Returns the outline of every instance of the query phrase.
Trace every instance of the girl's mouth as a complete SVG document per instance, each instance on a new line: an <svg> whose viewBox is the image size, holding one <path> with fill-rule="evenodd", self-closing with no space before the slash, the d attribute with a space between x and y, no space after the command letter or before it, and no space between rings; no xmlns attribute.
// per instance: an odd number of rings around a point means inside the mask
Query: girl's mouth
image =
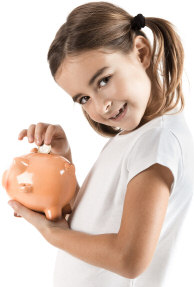
<svg viewBox="0 0 194 287"><path fill-rule="evenodd" d="M125 115L127 110L126 106L127 108L127 103L125 103L121 109L120 109L118 114L114 117L110 118L110 119L114 121L118 121L121 120Z"/></svg>

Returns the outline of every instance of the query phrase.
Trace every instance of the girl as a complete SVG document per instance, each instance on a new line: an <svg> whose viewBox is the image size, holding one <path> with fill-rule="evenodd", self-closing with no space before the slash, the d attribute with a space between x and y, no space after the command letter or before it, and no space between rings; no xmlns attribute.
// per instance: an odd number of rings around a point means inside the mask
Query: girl
<svg viewBox="0 0 194 287"><path fill-rule="evenodd" d="M192 172L194 168L194 145L192 136L183 116L184 100L182 90L182 78L184 54L180 39L171 23L161 18L144 17L141 13L134 17L118 6L105 2L90 2L75 8L69 15L66 22L60 27L49 49L48 60L53 78L60 87L69 94L73 101L80 104L85 117L97 133L109 138L81 187L77 184L76 194L71 204L73 210L68 219L62 218L55 222L49 221L43 215L28 209L17 202L9 201L15 204L14 211L37 228L49 243L58 248L54 280L54 287L125 287L129 286L142 287L169 287L168 273L170 264L174 264L173 258L184 219L193 195L194 179ZM66 135L61 126L43 123L37 123L20 132L19 140L27 136L31 144L34 140L38 144L51 144L53 153L62 155L72 162L71 151ZM153 31L153 48L142 29L146 26ZM177 110L178 102L182 106Z"/></svg>

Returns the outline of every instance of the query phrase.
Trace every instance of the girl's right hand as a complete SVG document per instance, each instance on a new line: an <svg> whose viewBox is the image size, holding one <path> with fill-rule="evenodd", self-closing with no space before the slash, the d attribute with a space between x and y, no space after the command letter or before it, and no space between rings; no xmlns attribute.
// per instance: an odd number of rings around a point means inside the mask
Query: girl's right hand
<svg viewBox="0 0 194 287"><path fill-rule="evenodd" d="M65 133L63 129L60 125L54 125L46 123L41 123L41 122L36 125L35 124L31 124L28 129L23 129L19 134L17 139L21 140L26 136L28 137L28 141L31 143L35 142L37 146L41 146L42 144L51 145L51 153L60 155L66 157L67 157L68 160L72 161L71 156L71 152L69 144Z"/></svg>

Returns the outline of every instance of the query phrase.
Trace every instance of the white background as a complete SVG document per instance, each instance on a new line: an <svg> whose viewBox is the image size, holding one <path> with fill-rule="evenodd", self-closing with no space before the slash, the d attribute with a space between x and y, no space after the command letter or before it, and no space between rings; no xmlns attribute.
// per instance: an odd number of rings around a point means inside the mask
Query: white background
<svg viewBox="0 0 194 287"><path fill-rule="evenodd" d="M53 81L46 58L49 46L60 26L65 22L68 15L73 9L79 5L86 3L85 1L37 0L30 1L14 0L0 1L0 80L0 111L1 153L0 176L7 169L13 158L20 155L28 153L35 144L29 144L26 138L22 141L17 140L19 132L33 123L44 122L61 125L65 131L71 146L73 161L76 167L76 173L80 187L102 148L108 139L100 136L91 128L82 113L81 108L78 104L74 104L68 95ZM13 217L13 211L7 203L9 198L1 185L0 194L0 286L5 287L18 286L22 287L43 286L51 287L57 249L46 241L35 228L22 218ZM177 27L177 31L181 37L185 52L185 61L183 83L186 105L184 112L189 127L194 137L194 89L193 82L194 78L193 63L193 16L192 1L160 1L121 1L108 1L120 6L134 16L141 12L145 17L160 17L169 20ZM179 244L180 248L177 254L177 265L172 267L172 277L177 279L176 286L194 286L193 280L194 252L193 244L194 236L193 227L194 206L192 202L183 230L183 237ZM142 29L147 33L148 28Z"/></svg>

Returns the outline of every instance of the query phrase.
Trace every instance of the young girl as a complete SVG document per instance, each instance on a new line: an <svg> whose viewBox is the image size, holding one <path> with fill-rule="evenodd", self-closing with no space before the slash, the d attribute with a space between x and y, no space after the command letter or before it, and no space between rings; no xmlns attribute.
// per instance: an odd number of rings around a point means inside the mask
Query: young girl
<svg viewBox="0 0 194 287"><path fill-rule="evenodd" d="M80 104L85 117L97 133L109 138L80 188L78 183L75 198L71 201L72 211L67 220L63 218L55 222L48 221L43 215L32 211L15 201L14 211L35 226L50 243L58 249L54 279L54 287L125 287L129 286L142 287L169 287L169 265L177 263L173 261L182 224L193 195L194 183L194 146L193 139L183 114L184 100L182 89L182 78L184 54L180 39L171 23L161 18L144 17L141 13L134 17L118 6L105 2L90 2L75 8L58 31L49 49L48 58L52 75L57 84L69 94L74 102ZM59 125L37 123L20 132L19 140L27 136L30 142L36 141L37 145L51 144L53 153L63 155L72 162L71 151L65 132ZM149 27L153 33L153 48L142 29ZM178 103L182 106L177 110Z"/></svg>

